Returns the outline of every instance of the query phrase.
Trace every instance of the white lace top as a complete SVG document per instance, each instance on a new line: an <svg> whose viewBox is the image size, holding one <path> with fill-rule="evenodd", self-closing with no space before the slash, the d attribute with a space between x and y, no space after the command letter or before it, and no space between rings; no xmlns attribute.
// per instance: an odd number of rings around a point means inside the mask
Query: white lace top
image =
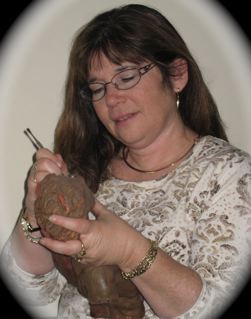
<svg viewBox="0 0 251 319"><path fill-rule="evenodd" d="M170 174L157 180L138 182L130 182L117 179L113 177L102 184L97 194L97 198L109 209L129 223L148 238L158 241L160 248L177 261L197 271L203 280L203 289L197 301L190 310L177 318L182 319L190 318L195 319L216 318L232 300L245 282L251 268L251 158L245 153L235 148L222 140L209 136L200 139L189 156ZM15 263L7 244L4 253L4 259L8 267L8 272L27 292L27 303L46 304L61 295L59 303L58 317L67 319L90 318L88 302L75 288L66 283L65 279L55 270L43 276L35 276L22 271ZM158 318L145 302L145 319L150 319Z"/></svg>

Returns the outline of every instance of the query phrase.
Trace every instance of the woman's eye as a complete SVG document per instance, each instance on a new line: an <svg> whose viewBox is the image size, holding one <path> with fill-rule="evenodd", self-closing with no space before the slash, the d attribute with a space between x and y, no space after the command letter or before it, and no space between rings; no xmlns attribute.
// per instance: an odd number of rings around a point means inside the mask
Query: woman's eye
<svg viewBox="0 0 251 319"><path fill-rule="evenodd" d="M130 75L126 76L121 77L121 79L120 80L124 82L128 82L134 80L135 79L135 75Z"/></svg>
<svg viewBox="0 0 251 319"><path fill-rule="evenodd" d="M96 95L102 93L104 89L103 87L96 87L98 88L92 87L90 85L90 88L92 95Z"/></svg>

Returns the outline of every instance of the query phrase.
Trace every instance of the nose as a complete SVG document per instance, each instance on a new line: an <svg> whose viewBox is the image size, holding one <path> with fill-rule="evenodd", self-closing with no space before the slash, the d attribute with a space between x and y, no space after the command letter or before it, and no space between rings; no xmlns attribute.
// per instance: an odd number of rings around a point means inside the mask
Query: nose
<svg viewBox="0 0 251 319"><path fill-rule="evenodd" d="M123 101L123 91L116 88L115 84L111 82L106 86L105 99L107 106L116 106L119 102Z"/></svg>

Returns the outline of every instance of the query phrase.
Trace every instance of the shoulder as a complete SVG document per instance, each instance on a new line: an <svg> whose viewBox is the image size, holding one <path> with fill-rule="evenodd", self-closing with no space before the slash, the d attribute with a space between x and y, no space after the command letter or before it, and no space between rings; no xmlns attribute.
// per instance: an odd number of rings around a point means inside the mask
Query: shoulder
<svg viewBox="0 0 251 319"><path fill-rule="evenodd" d="M193 190L193 194L200 196L207 194L211 201L219 196L222 196L229 199L236 199L236 196L241 197L243 193L250 194L246 196L251 196L251 159L250 155L225 141L211 136L205 136L200 139L194 151L193 164L191 167L191 171L192 181L196 180L196 185Z"/></svg>
<svg viewBox="0 0 251 319"><path fill-rule="evenodd" d="M198 143L195 154L195 160L201 162L199 161L206 162L212 165L224 167L246 167L247 170L251 171L251 156L246 152L236 147L230 143L221 139L211 136L203 136Z"/></svg>

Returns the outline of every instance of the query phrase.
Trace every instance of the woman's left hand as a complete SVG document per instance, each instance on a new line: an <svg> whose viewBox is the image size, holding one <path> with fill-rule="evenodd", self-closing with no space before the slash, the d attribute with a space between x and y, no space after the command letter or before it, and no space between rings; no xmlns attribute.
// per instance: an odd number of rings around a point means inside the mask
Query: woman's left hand
<svg viewBox="0 0 251 319"><path fill-rule="evenodd" d="M82 242L86 252L86 254L80 262L96 265L117 265L122 269L126 269L131 267L131 257L135 251L136 246L138 251L143 251L143 256L149 247L149 243L147 239L126 222L105 208L100 202L96 200L92 212L96 215L96 220L90 220L82 218L75 218L65 217L58 215L53 215L50 217L50 221L57 225L79 233L79 240L59 241L48 238L41 239L40 243L52 251L61 254L71 256L77 255L81 250Z"/></svg>

